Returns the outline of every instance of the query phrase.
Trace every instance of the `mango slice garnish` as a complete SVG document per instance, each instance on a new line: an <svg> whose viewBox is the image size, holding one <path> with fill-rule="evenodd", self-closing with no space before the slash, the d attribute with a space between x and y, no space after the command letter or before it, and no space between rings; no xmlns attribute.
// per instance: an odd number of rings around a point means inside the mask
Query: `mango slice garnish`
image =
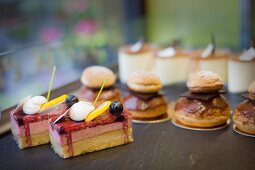
<svg viewBox="0 0 255 170"><path fill-rule="evenodd" d="M68 95L65 94L61 96L54 99L50 101L45 103L42 105L41 106L40 112L41 112L55 105L64 101L65 101L68 96Z"/></svg>
<svg viewBox="0 0 255 170"><path fill-rule="evenodd" d="M103 103L99 106L99 107L90 113L89 114L85 119L85 122L91 121L92 120L104 113L110 106L111 105L111 101L107 101Z"/></svg>

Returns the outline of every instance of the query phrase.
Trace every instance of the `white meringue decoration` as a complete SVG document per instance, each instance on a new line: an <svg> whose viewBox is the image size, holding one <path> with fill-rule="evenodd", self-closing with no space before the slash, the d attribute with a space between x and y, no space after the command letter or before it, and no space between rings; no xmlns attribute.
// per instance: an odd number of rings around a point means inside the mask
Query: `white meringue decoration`
<svg viewBox="0 0 255 170"><path fill-rule="evenodd" d="M212 52L214 48L214 46L211 42L203 52L202 54L202 58L207 58Z"/></svg>
<svg viewBox="0 0 255 170"><path fill-rule="evenodd" d="M41 105L47 102L47 99L45 97L41 96L36 96L32 97L25 102L23 106L23 112L26 114L33 114L38 113L41 107Z"/></svg>
<svg viewBox="0 0 255 170"><path fill-rule="evenodd" d="M135 44L130 47L130 51L135 53L136 52L140 51L142 48L144 44L144 42L140 40L139 41L135 43Z"/></svg>
<svg viewBox="0 0 255 170"><path fill-rule="evenodd" d="M173 47L169 47L167 48L162 50L158 52L158 56L161 57L172 57L176 55L176 52L174 48Z"/></svg>
<svg viewBox="0 0 255 170"><path fill-rule="evenodd" d="M255 57L255 49L252 47L250 48L242 54L239 58L241 61L250 61L254 59Z"/></svg>
<svg viewBox="0 0 255 170"><path fill-rule="evenodd" d="M81 121L85 120L85 119L88 115L90 113L94 110L95 110L95 107L91 104L93 103L88 102L80 101L72 105L69 113L70 118L75 121Z"/></svg>

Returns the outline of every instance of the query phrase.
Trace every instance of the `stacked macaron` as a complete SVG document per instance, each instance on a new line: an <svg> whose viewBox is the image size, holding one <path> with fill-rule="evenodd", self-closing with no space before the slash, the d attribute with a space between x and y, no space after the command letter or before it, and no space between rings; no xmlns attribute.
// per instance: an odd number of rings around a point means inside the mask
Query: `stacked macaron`
<svg viewBox="0 0 255 170"><path fill-rule="evenodd" d="M123 99L123 104L132 114L133 118L140 118L144 119L153 118L160 116L166 113L167 109L167 101L165 97L159 92L161 88L162 85L160 80L158 76L148 71L142 70L137 70L130 75L128 79L127 85L129 89L130 94Z"/></svg>
<svg viewBox="0 0 255 170"><path fill-rule="evenodd" d="M245 100L239 104L237 106L234 112L233 119L234 122L237 128L246 133L255 135L255 81L253 81L249 87L248 90L249 94L244 96L242 96L246 98L246 100Z"/></svg>
<svg viewBox="0 0 255 170"><path fill-rule="evenodd" d="M121 99L121 93L119 89L115 87L114 87L116 80L116 75L109 69L105 67L101 66L91 66L86 68L83 72L81 77L81 81L83 85L80 90L79 95L80 100L84 100L86 101L93 102L95 99L100 89L100 88L104 82L106 80L103 91L102 92L97 102L97 105L99 105L106 101L120 101Z"/></svg>
<svg viewBox="0 0 255 170"><path fill-rule="evenodd" d="M189 91L180 95L181 96L176 103L175 109L176 113L175 115L177 120L183 124L187 126L207 128L218 126L226 123L229 118L230 114L230 108L224 97L222 96L220 91L223 86L223 82L221 78L215 73L210 71L200 71L191 75L188 80L187 84Z"/></svg>

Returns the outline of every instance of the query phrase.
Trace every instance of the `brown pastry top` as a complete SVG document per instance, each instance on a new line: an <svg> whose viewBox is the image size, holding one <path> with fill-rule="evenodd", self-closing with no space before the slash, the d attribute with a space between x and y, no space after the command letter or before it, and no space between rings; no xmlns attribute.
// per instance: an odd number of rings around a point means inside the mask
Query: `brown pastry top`
<svg viewBox="0 0 255 170"><path fill-rule="evenodd" d="M99 91L97 88L97 90L89 88L85 86L83 86L82 88L81 86L80 92L78 96L79 98L88 100L89 101L94 101ZM120 97L121 95L120 90L114 87L110 87L112 88L107 88L102 91L101 95L100 95L98 100L110 100L119 96Z"/></svg>
<svg viewBox="0 0 255 170"><path fill-rule="evenodd" d="M151 93L156 92L160 90L162 85L161 82L160 78L155 74L149 71L143 70L136 70L130 75L128 79L127 84L130 89L134 91L144 93L142 92Z"/></svg>
<svg viewBox="0 0 255 170"><path fill-rule="evenodd" d="M127 96L123 99L123 104L127 109L134 110L140 110L142 111L157 107L163 105L167 105L167 101L165 97L161 96L155 97L148 100L145 100L141 98L131 94Z"/></svg>
<svg viewBox="0 0 255 170"><path fill-rule="evenodd" d="M187 85L191 92L216 92L220 90L223 86L223 82L219 75L211 71L203 70L201 71L196 72L192 74L191 74L187 82Z"/></svg>
<svg viewBox="0 0 255 170"><path fill-rule="evenodd" d="M204 117L222 115L227 114L229 113L225 113L222 111L228 107L229 107L225 99L221 96L220 96L208 101L198 100L194 100L186 98L187 97L181 97L176 103L175 110L177 111L181 111L191 116L196 117L202 118Z"/></svg>
<svg viewBox="0 0 255 170"><path fill-rule="evenodd" d="M152 73L153 72L142 70L138 70L134 72L129 76L128 81L129 84L134 83L134 84L149 85L161 85L161 83L160 79L157 75Z"/></svg>
<svg viewBox="0 0 255 170"><path fill-rule="evenodd" d="M235 114L234 116L239 120L244 122L245 123L251 123L255 124L255 105L250 102L251 101L246 100L242 102L236 107Z"/></svg>
<svg viewBox="0 0 255 170"><path fill-rule="evenodd" d="M116 77L112 70L108 69L107 67L101 66L88 66L83 72L81 77L81 81L83 84L84 85L91 88L97 88L99 89L102 85L105 80L106 78L107 80L107 82L106 82L104 87L109 87L113 86L116 80Z"/></svg>

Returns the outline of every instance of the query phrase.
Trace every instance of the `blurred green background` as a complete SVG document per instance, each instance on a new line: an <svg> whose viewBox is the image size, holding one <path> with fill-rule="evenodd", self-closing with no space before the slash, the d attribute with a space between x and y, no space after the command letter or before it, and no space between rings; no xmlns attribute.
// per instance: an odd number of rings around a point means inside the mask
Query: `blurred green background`
<svg viewBox="0 0 255 170"><path fill-rule="evenodd" d="M208 43L210 34L214 35L216 39L218 47L236 48L240 48L241 42L241 25L240 2L239 0L223 0L219 1L203 0L187 0L183 1L179 0L149 0L147 8L148 12L147 24L147 28L146 32L150 41L156 43L165 44L174 39L181 40L184 46L195 47L204 47Z"/></svg>

